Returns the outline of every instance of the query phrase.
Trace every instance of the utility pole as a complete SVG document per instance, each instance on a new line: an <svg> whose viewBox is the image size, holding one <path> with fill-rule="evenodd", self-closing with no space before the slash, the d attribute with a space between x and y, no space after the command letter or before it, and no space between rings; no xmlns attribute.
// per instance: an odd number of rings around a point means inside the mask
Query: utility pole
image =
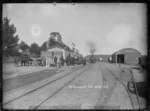
<svg viewBox="0 0 150 111"><path fill-rule="evenodd" d="M116 53L116 65L117 63L117 51Z"/></svg>

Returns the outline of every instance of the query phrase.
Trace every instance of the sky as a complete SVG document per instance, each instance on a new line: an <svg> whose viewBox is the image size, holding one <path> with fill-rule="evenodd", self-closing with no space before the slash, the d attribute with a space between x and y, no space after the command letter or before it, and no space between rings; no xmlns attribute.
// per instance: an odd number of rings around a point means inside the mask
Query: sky
<svg viewBox="0 0 150 111"><path fill-rule="evenodd" d="M139 3L88 3L82 4L84 3L78 3L74 5L70 3L63 4L58 2L55 6L51 3L42 3L44 4L36 3L20 4L14 3L12 4L3 4L3 17L7 17L11 20L10 23L15 25L17 29L16 35L19 35L20 40L25 41L29 46L34 42L41 46L43 42L48 40L51 32L59 32L62 37L63 42L70 47L72 43L76 43L75 44L76 49L78 49L80 54L83 54L83 56L90 54L89 48L86 44L90 41L94 43L96 48L95 54L111 54L123 48L134 48L139 51L144 55L148 54L147 53L147 28L146 23L147 25L146 14L147 8L145 4Z"/></svg>

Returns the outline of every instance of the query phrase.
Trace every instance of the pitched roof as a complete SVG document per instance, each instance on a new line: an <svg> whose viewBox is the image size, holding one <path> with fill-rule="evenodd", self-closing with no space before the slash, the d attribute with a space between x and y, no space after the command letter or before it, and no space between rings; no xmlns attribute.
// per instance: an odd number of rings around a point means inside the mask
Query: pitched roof
<svg viewBox="0 0 150 111"><path fill-rule="evenodd" d="M58 52L66 50L61 48L56 47L54 48L52 48L46 51L53 51Z"/></svg>
<svg viewBox="0 0 150 111"><path fill-rule="evenodd" d="M60 47L58 46L54 46L48 49L48 50L56 48L62 49L67 51L72 52L72 50L68 50L67 48Z"/></svg>

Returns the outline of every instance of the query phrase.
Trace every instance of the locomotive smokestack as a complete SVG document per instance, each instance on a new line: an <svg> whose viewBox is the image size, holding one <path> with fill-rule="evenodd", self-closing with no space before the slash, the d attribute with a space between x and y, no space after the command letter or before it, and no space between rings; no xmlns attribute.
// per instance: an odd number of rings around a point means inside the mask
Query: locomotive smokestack
<svg viewBox="0 0 150 111"><path fill-rule="evenodd" d="M92 41L88 41L87 44L88 48L89 46L89 50L92 56L93 54L94 56L94 52L96 51L95 43Z"/></svg>

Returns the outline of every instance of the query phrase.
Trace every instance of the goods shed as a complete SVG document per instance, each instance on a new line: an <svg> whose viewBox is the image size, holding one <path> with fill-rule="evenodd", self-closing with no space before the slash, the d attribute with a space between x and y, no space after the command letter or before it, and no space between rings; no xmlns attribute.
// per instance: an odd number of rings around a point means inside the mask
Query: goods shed
<svg viewBox="0 0 150 111"><path fill-rule="evenodd" d="M119 63L120 60L120 63L130 64L135 65L139 64L139 61L141 57L141 53L137 50L132 48L126 48L119 50L112 54L112 62L117 63Z"/></svg>

